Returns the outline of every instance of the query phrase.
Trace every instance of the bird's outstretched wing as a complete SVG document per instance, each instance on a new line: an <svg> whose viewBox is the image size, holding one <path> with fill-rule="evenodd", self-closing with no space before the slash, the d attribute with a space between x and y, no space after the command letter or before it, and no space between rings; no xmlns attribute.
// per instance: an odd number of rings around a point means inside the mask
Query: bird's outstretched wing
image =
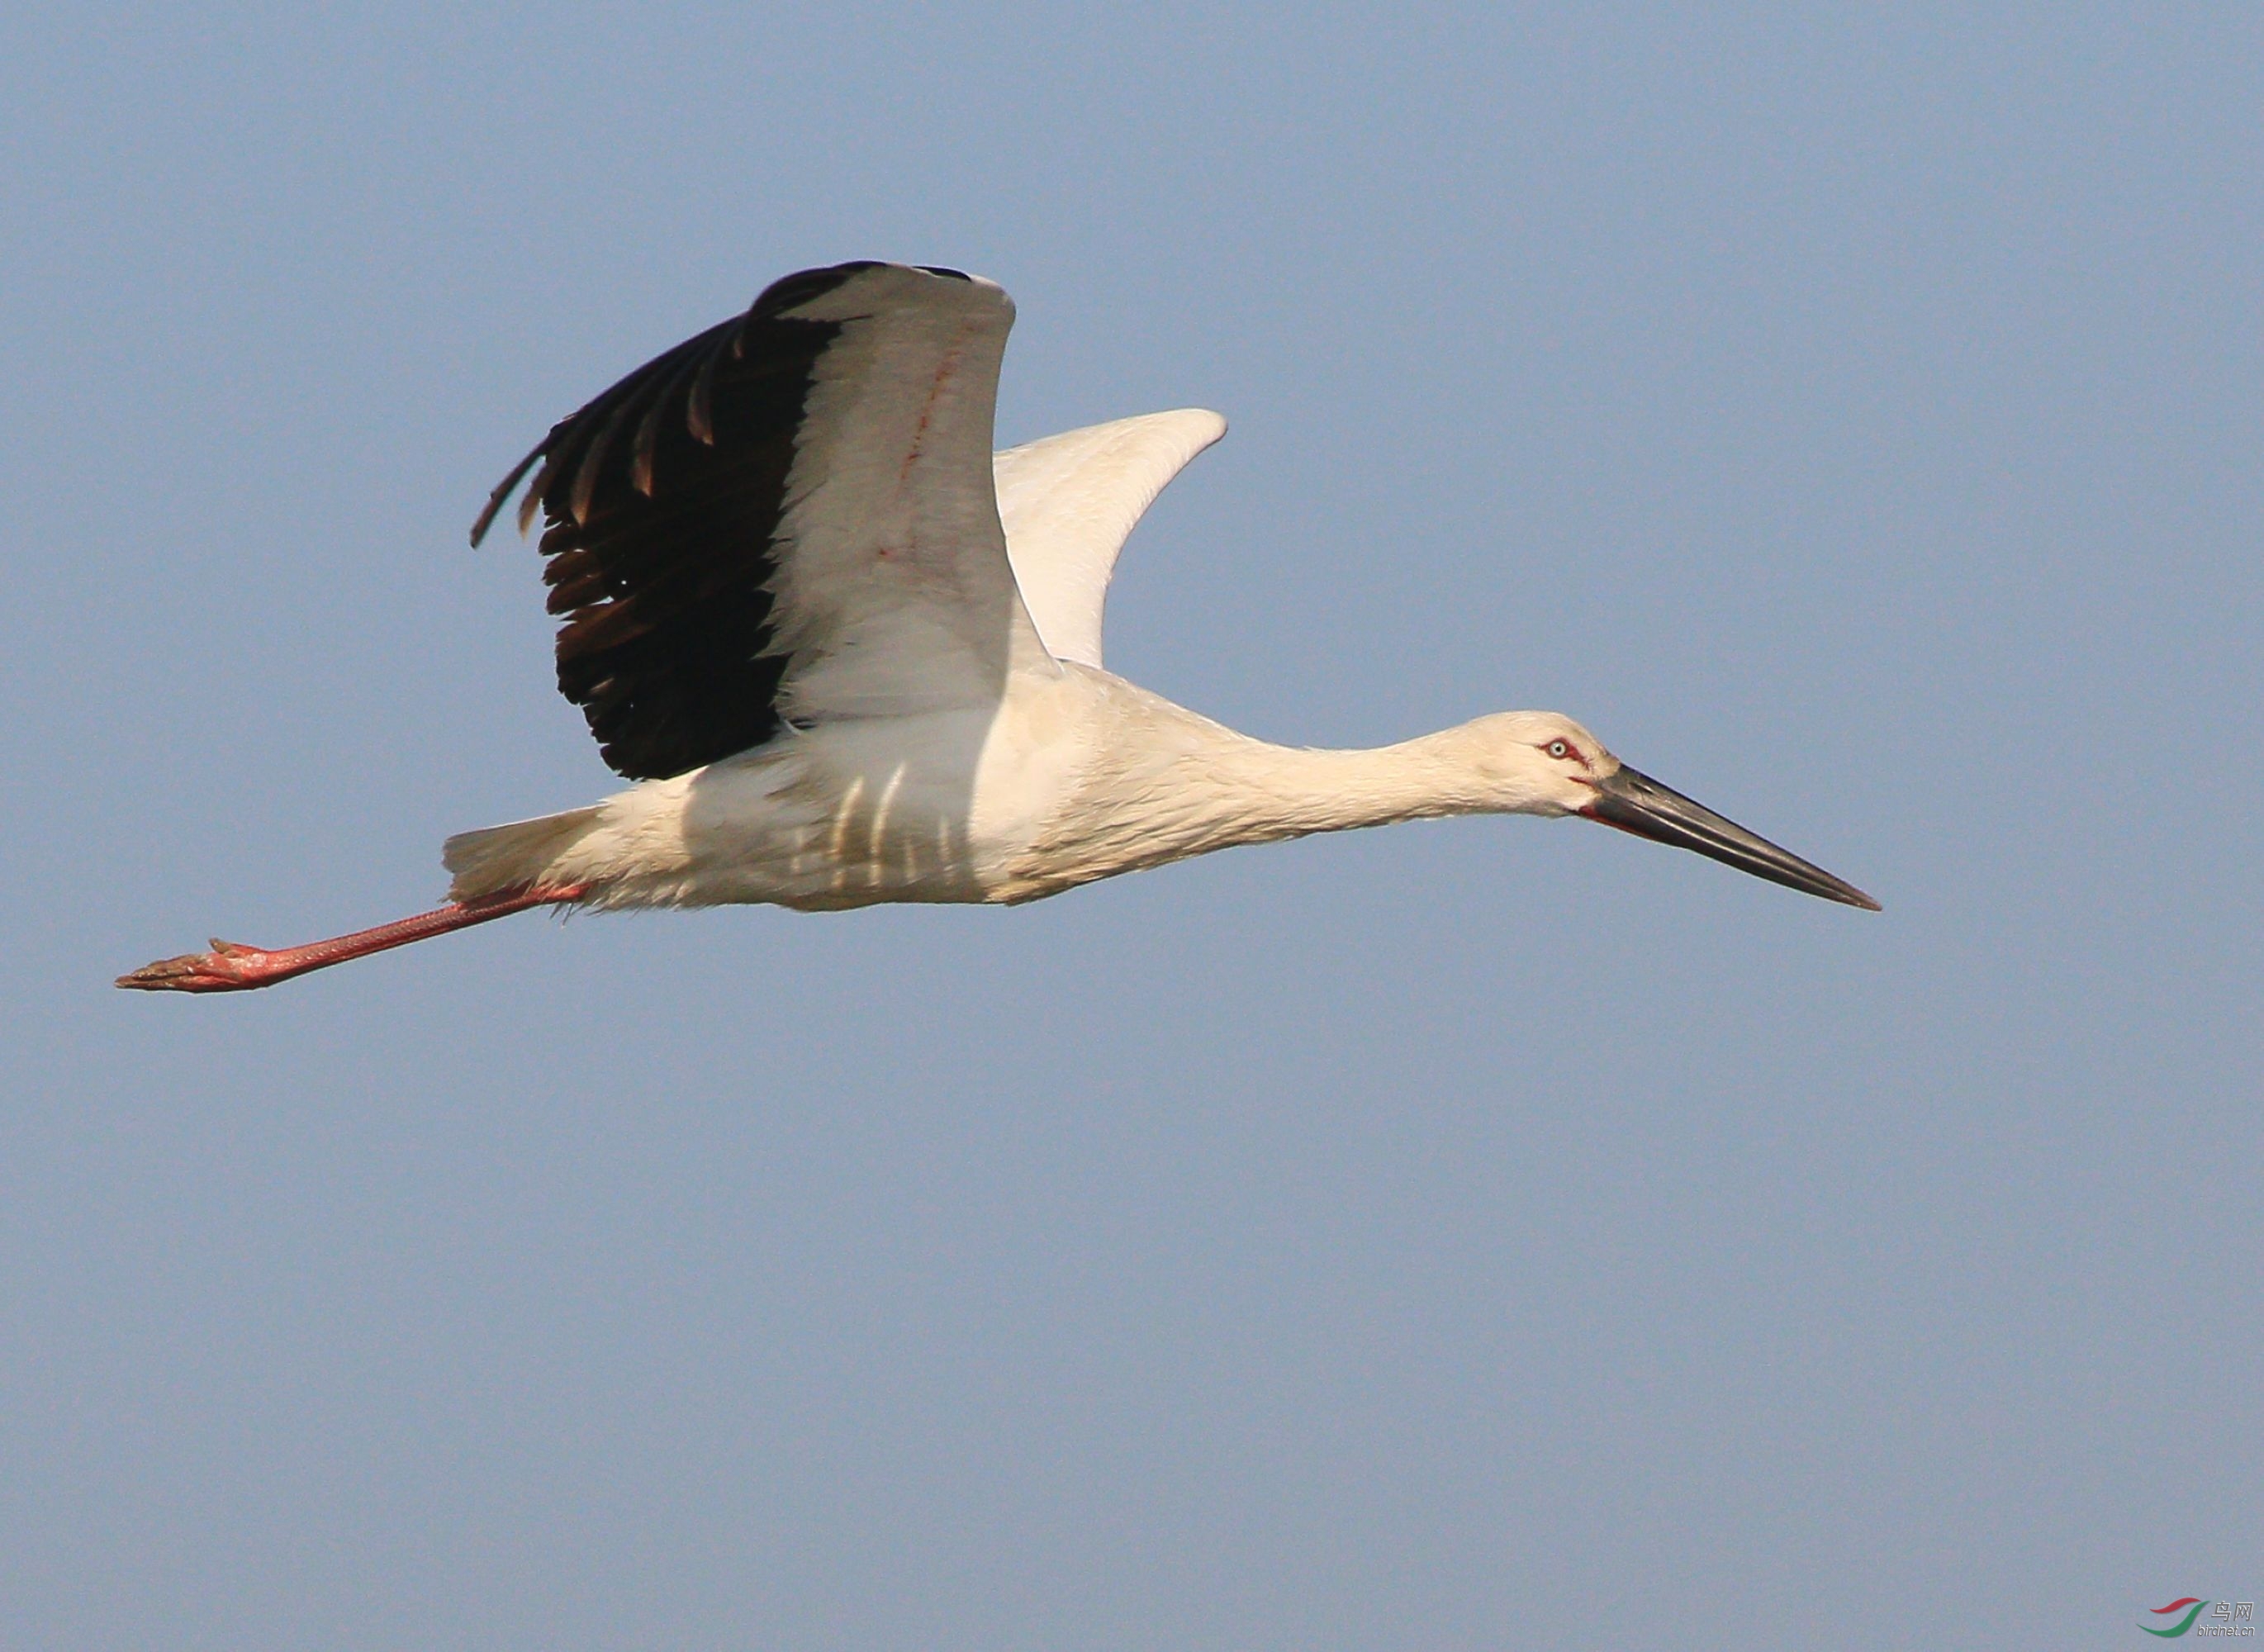
<svg viewBox="0 0 2264 1652"><path fill-rule="evenodd" d="M860 261L788 276L765 290L748 312L658 356L559 424L496 489L471 533L476 545L513 489L540 463L519 512L522 529L540 509L550 611L565 618L555 647L560 691L583 710L609 764L628 778L670 777L763 743L787 721L888 714L995 700L1013 669L1054 669L1016 590L992 489L991 440L998 376L1013 306L998 286L954 272Z"/></svg>
<svg viewBox="0 0 2264 1652"><path fill-rule="evenodd" d="M1166 484L1191 459L1223 436L1227 422L1215 412L1193 409L1147 415L1075 430L997 453L994 464L998 504L1020 588L1045 643L1056 657L1100 666L1104 604L1114 562L1133 526Z"/></svg>

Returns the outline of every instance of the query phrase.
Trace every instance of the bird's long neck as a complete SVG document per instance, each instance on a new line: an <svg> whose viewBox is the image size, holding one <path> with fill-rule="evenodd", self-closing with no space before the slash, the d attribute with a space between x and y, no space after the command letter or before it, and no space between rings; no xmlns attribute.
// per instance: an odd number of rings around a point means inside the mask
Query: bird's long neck
<svg viewBox="0 0 2264 1652"><path fill-rule="evenodd" d="M1231 841L1252 842L1469 813L1496 807L1478 784L1467 756L1462 729L1448 729L1392 745L1369 749L1303 749L1277 746L1240 736L1214 756L1208 778L1239 830Z"/></svg>
<svg viewBox="0 0 2264 1652"><path fill-rule="evenodd" d="M1108 708L1083 771L1040 832L1007 866L998 899L1026 899L1099 878L1239 845L1420 818L1519 808L1524 802L1505 781L1496 746L1476 724L1467 724L1390 746L1363 750L1315 750L1279 746L1247 736L1130 685L1095 676Z"/></svg>
<svg viewBox="0 0 2264 1652"><path fill-rule="evenodd" d="M1478 795L1463 730L1454 729L1374 750L1313 750L1281 747L1252 738L1144 694L1133 706L1108 758L1097 764L1027 862L1032 892L1041 892L1233 846L1498 807Z"/></svg>

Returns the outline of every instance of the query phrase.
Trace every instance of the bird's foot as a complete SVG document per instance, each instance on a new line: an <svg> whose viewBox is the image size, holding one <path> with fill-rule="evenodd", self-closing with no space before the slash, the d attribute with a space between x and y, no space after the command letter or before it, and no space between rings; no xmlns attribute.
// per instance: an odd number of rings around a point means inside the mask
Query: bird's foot
<svg viewBox="0 0 2264 1652"><path fill-rule="evenodd" d="M116 987L149 990L208 992L240 990L264 986L278 977L276 954L266 950L214 938L208 952L158 960L116 979Z"/></svg>
<svg viewBox="0 0 2264 1652"><path fill-rule="evenodd" d="M258 989L354 959L541 906L570 904L584 898L585 885L513 888L350 934L282 949L265 949L214 939L209 952L159 960L116 979L116 986L127 989L203 993Z"/></svg>

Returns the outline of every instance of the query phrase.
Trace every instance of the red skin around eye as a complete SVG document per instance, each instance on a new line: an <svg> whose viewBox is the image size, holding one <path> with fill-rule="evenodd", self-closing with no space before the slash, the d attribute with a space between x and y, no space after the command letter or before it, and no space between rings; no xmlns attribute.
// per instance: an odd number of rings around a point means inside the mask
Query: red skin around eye
<svg viewBox="0 0 2264 1652"><path fill-rule="evenodd" d="M1564 759L1576 763L1584 771L1592 770L1593 765L1579 748L1569 742L1551 742L1550 746L1563 745ZM1568 777L1578 782L1594 787L1597 784L1591 772L1582 772ZM1549 749L1543 747L1545 752Z"/></svg>

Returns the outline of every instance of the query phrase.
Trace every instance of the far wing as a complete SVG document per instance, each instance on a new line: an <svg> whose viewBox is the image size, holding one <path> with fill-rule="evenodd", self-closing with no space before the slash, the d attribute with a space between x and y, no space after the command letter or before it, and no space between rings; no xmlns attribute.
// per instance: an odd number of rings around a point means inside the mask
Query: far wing
<svg viewBox="0 0 2264 1652"><path fill-rule="evenodd" d="M998 372L1014 309L998 286L952 272L867 262L804 272L773 284L747 312L655 359L558 424L496 491L473 533L475 544L513 487L540 460L520 519L542 511L550 612L565 617L556 642L560 691L583 710L609 764L630 779L672 776L764 743L787 721L896 713L996 700L1013 669L1054 669L1016 590L992 492L990 457Z"/></svg>
<svg viewBox="0 0 2264 1652"><path fill-rule="evenodd" d="M1227 424L1220 415L1204 409L1183 409L1138 417L1069 431L997 453L993 459L998 505L1018 584L1045 645L1056 658L1100 666L1105 597L1114 562L1130 530L1161 490L1190 460L1223 436Z"/></svg>

